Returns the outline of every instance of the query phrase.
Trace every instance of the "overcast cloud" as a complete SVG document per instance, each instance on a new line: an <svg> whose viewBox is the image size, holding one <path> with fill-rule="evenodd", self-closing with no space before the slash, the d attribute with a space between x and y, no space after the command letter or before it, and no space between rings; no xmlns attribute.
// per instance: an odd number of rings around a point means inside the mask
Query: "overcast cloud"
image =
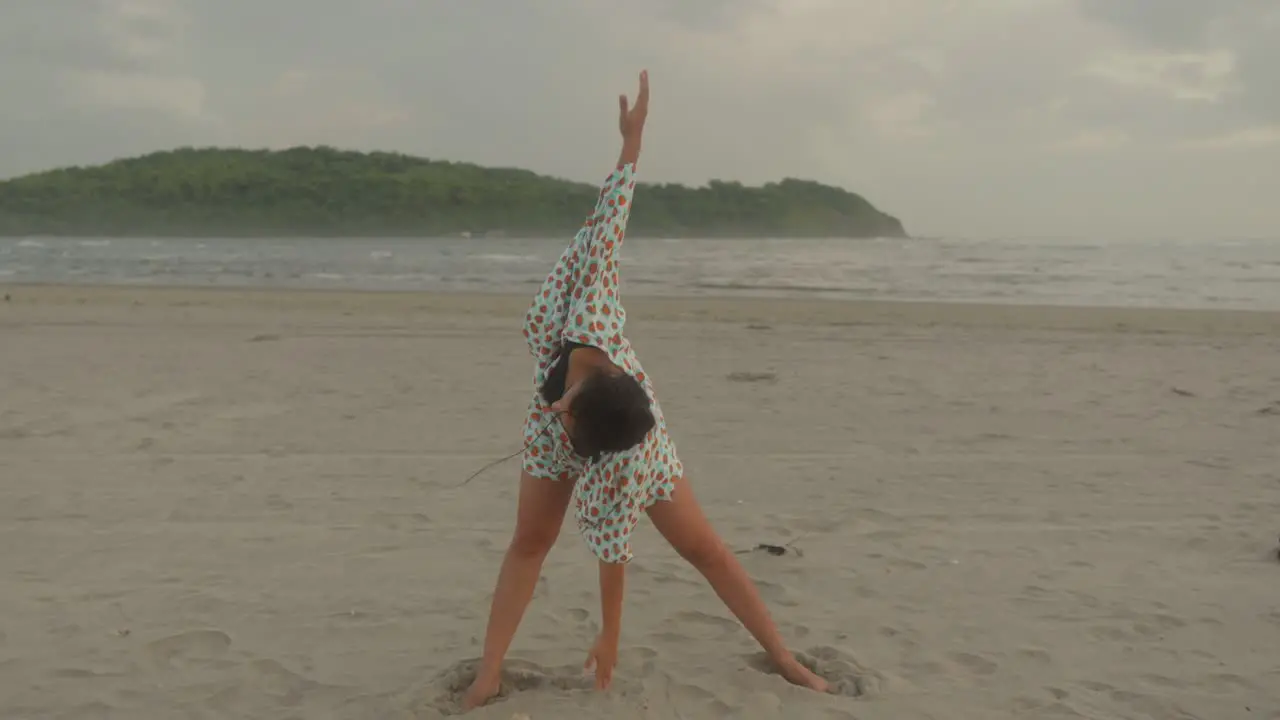
<svg viewBox="0 0 1280 720"><path fill-rule="evenodd" d="M179 145L282 146L317 143L515 166L586 181L601 178L616 153L616 94L633 91L637 70L649 68L655 92L642 172L647 179L699 183L714 177L757 183L792 175L843 185L902 218L916 234L1227 237L1280 235L1280 2L1269 0L664 0L157 0L9 0L0 5L0 178L66 164L87 164Z"/></svg>

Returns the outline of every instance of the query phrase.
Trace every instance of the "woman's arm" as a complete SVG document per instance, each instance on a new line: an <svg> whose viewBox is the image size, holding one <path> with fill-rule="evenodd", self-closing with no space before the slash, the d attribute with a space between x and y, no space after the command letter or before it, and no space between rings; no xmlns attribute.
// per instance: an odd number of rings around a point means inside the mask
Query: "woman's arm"
<svg viewBox="0 0 1280 720"><path fill-rule="evenodd" d="M616 640L620 636L623 601L625 593L625 564L600 561L599 566L599 580L601 599L601 634Z"/></svg>
<svg viewBox="0 0 1280 720"><path fill-rule="evenodd" d="M589 258L608 261L622 241L630 214L630 202L635 183L634 176L641 151L644 126L646 121L649 98L649 87L647 71L640 74L640 88L633 108L625 95L619 97L620 112L619 128L623 143L615 169L606 179L598 195L596 207L562 257L559 269L561 276L557 286L563 297L573 296L581 300L579 286L595 282L598 278L594 269L584 277L580 265ZM599 266L592 263L592 269Z"/></svg>
<svg viewBox="0 0 1280 720"><path fill-rule="evenodd" d="M599 196L595 212L587 221L573 248L562 283L563 297L569 299L568 319L561 333L561 342L568 341L596 347L607 352L621 343L621 335L624 318L618 298L618 265L615 257L623 242L631 211L635 182L636 164L640 155L649 99L648 72L641 74L639 91L634 107L630 107L625 95L619 98L620 110L619 127L623 142L617 166L605 182Z"/></svg>
<svg viewBox="0 0 1280 720"><path fill-rule="evenodd" d="M640 153L642 137L647 116L650 95L649 82L647 71L642 71L639 80L639 89L634 107L630 106L627 98L624 94L619 97L620 114L619 119L619 129L624 142L623 151L619 161L619 165L636 163Z"/></svg>
<svg viewBox="0 0 1280 720"><path fill-rule="evenodd" d="M649 87L647 71L640 74L640 88L633 108L624 94L619 97L620 112L619 128L623 143L615 170L606 180L598 197L596 208L584 225L584 232L603 222L618 221L618 213L622 212L621 224L624 231L626 218L629 213L629 195L635 184L631 179L641 152L644 127L647 117L649 98ZM601 228L594 233L596 239L607 238L609 234ZM619 198L617 192L623 189L627 197ZM624 183L618 182L620 176L630 182ZM587 231L586 235L589 239L592 235Z"/></svg>
<svg viewBox="0 0 1280 720"><path fill-rule="evenodd" d="M617 164L619 168L625 165L637 165L640 154L642 142L639 136L634 138L624 138L622 149Z"/></svg>
<svg viewBox="0 0 1280 720"><path fill-rule="evenodd" d="M585 668L595 673L597 689L605 689L609 687L617 660L620 637L621 608L624 591L624 565L601 562L599 566L603 619L601 629L588 656Z"/></svg>

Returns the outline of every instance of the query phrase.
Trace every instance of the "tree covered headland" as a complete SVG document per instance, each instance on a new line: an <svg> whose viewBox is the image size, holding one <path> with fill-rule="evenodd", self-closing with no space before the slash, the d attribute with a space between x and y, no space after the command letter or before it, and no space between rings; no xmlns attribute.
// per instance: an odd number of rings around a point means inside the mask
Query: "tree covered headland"
<svg viewBox="0 0 1280 720"><path fill-rule="evenodd" d="M297 147L279 151L210 148L163 151L91 167L55 169L0 182L0 235L125 236L437 236L496 233L517 236L556 236L574 233L594 205L599 187L540 175L525 170L487 167L382 152L362 153L323 147ZM789 179L756 187L718 180L700 188L674 184L643 184L637 191L630 233L664 237L906 237L902 223L852 192L815 182Z"/></svg>

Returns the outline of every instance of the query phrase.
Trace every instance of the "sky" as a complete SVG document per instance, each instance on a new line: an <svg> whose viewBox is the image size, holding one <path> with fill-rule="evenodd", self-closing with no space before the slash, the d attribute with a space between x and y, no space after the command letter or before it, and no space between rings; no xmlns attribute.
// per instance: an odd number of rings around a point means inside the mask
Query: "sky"
<svg viewBox="0 0 1280 720"><path fill-rule="evenodd" d="M645 180L699 184L714 177L756 184L793 176L847 187L903 220L912 234L957 237L1170 237L1212 240L1280 236L1280 3L1263 0L461 0L10 0L0 4L0 178L65 165L85 165L177 146L281 147L320 144L518 167L588 182L604 178L617 153L617 94L634 94L638 70L649 69L653 93L641 172Z"/></svg>

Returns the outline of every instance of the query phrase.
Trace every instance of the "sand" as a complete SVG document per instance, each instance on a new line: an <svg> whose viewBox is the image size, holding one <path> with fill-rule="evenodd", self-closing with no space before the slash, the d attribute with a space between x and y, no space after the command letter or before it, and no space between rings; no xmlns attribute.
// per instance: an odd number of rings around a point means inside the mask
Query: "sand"
<svg viewBox="0 0 1280 720"><path fill-rule="evenodd" d="M510 656L510 693L473 718L815 718L993 720L1001 718L1280 718L1280 314L781 301L631 300L631 336L656 382L690 478L710 517L755 578L789 640L844 693L825 697L791 688L762 664L751 639L647 523L639 530L615 689L597 694L580 671L598 616L594 562L567 524ZM459 488L470 471L516 448L531 370L519 333L522 297L6 286L0 322L0 718L436 718L448 712L478 650L495 573L512 526L518 466L513 461ZM790 548L781 557L752 550L761 542Z"/></svg>

